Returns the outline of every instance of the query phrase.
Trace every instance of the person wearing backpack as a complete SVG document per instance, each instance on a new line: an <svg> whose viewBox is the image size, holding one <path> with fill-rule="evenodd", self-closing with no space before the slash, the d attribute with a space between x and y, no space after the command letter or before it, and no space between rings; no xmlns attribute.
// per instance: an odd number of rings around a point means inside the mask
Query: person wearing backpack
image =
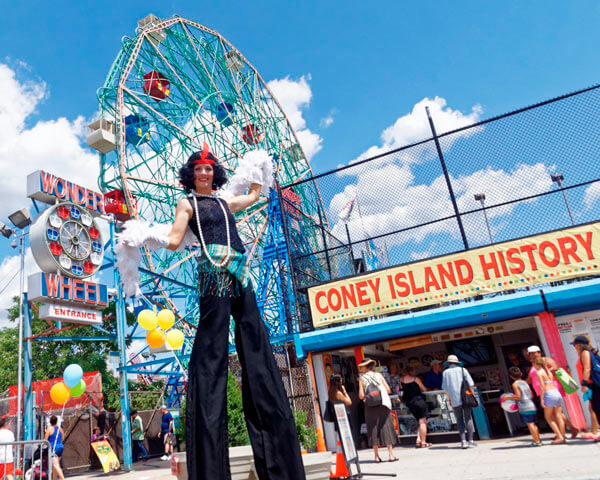
<svg viewBox="0 0 600 480"><path fill-rule="evenodd" d="M375 462L379 463L382 461L378 454L378 450L379 446L386 445L389 455L389 461L392 462L399 460L393 455L392 447L397 443L397 436L391 414L391 400L389 396L391 390L383 376L379 373L374 371L376 363L373 359L364 359L358 366L361 374L359 384L359 398L365 402L365 413L368 435L369 445L373 447Z"/></svg>
<svg viewBox="0 0 600 480"><path fill-rule="evenodd" d="M578 335L571 343L578 353L580 362L582 367L581 383L584 395L588 389L591 391L590 405L597 418L600 418L600 358L597 350L591 346L588 338L583 335Z"/></svg>
<svg viewBox="0 0 600 480"><path fill-rule="evenodd" d="M476 446L473 438L474 434L474 427L472 415L472 409L477 403L474 393L474 383L468 371L464 368L456 355L449 355L446 362L448 368L443 372L442 389L446 391L450 404L454 411L461 440L461 447L465 449Z"/></svg>

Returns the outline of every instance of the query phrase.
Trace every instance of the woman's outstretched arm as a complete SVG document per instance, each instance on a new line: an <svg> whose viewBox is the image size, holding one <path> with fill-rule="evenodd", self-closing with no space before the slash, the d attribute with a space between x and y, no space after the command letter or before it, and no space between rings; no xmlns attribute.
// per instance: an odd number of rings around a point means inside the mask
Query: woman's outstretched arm
<svg viewBox="0 0 600 480"><path fill-rule="evenodd" d="M171 231L168 236L169 240L169 244L167 248L170 250L176 250L181 244L185 235L188 223L194 213L190 203L186 197L179 200L176 208L175 219L173 223Z"/></svg>
<svg viewBox="0 0 600 480"><path fill-rule="evenodd" d="M234 196L235 197L225 198L225 200L231 212L234 213L245 209L254 204L260 197L261 185L253 182L249 188L247 194Z"/></svg>

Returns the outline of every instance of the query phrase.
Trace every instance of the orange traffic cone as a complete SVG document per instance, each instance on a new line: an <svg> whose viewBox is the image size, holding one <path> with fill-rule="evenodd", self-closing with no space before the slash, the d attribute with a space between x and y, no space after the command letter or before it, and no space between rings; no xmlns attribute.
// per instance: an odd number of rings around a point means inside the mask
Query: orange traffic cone
<svg viewBox="0 0 600 480"><path fill-rule="evenodd" d="M330 475L330 479L349 478L350 476L341 448L341 444L338 439L337 445L336 460L336 464L335 471L331 468Z"/></svg>
<svg viewBox="0 0 600 480"><path fill-rule="evenodd" d="M320 428L316 428L317 440L317 451L320 452L326 452L327 450L326 448L323 434Z"/></svg>

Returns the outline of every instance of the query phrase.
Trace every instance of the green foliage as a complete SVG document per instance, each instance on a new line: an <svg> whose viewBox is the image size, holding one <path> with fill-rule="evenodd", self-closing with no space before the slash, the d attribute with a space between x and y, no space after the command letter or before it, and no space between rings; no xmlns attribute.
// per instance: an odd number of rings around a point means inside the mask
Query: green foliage
<svg viewBox="0 0 600 480"><path fill-rule="evenodd" d="M315 429L308 422L307 412L295 410L293 411L298 439L304 448L310 451L314 451L317 445L317 437Z"/></svg>
<svg viewBox="0 0 600 480"><path fill-rule="evenodd" d="M240 446L249 444L249 440L243 411L242 396L240 388L234 376L230 373L228 374L227 389L228 413L228 421L229 443L230 446Z"/></svg>

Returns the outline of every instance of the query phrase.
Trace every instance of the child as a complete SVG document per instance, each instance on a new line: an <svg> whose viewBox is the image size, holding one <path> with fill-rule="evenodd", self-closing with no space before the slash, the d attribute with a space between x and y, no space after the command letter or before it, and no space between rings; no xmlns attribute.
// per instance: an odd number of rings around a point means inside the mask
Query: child
<svg viewBox="0 0 600 480"><path fill-rule="evenodd" d="M532 400L532 393L527 383L522 380L522 373L519 367L514 366L509 369L509 376L513 382L512 387L515 394L504 398L516 401L521 418L526 424L533 439L531 446L539 447L543 445L540 439L538 428L536 424L536 408Z"/></svg>

